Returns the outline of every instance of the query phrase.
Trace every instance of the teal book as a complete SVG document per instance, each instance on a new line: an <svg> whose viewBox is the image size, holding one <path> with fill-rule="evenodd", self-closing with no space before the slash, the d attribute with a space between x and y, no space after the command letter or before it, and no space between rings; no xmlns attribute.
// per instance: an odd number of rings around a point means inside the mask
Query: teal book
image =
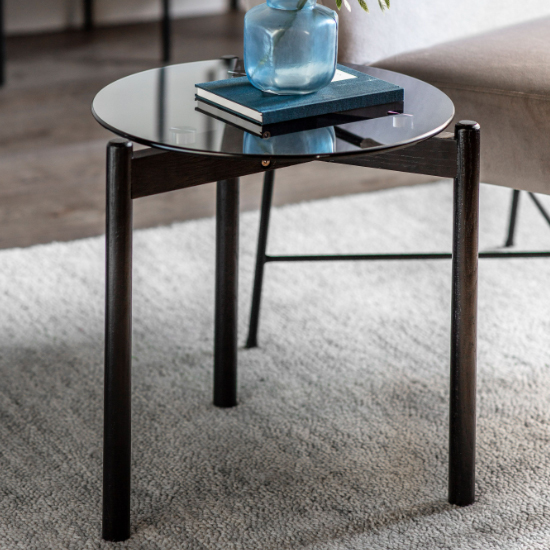
<svg viewBox="0 0 550 550"><path fill-rule="evenodd" d="M312 117L308 117L270 124L259 124L221 108L204 101L197 100L195 110L265 139L272 137L331 126L345 125L350 123L399 114L403 112L403 102L397 102L358 109L329 113Z"/></svg>
<svg viewBox="0 0 550 550"><path fill-rule="evenodd" d="M338 65L334 79L329 85L317 92L305 95L288 95L282 96L265 93L251 85L247 77L232 78L213 82L196 84L196 98L263 125L271 124L332 113L404 101L404 91L401 87L344 66Z"/></svg>

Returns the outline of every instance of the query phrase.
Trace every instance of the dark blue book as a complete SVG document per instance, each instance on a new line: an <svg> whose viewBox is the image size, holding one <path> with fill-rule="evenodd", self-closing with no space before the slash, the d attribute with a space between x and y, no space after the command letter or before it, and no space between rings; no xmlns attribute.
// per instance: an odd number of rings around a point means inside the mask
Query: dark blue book
<svg viewBox="0 0 550 550"><path fill-rule="evenodd" d="M224 122L266 139L273 137L306 130L317 129L332 126L345 125L351 123L370 119L396 115L403 112L403 102L397 102L346 111L338 112L269 124L260 124L201 100L197 100L195 110L213 117Z"/></svg>
<svg viewBox="0 0 550 550"><path fill-rule="evenodd" d="M405 92L401 87L338 64L335 77L331 83L317 92L305 95L281 96L262 92L250 84L247 77L232 78L213 82L196 84L196 94L198 99L215 105L259 124L272 124L302 118L324 115L330 113L350 110L403 101Z"/></svg>

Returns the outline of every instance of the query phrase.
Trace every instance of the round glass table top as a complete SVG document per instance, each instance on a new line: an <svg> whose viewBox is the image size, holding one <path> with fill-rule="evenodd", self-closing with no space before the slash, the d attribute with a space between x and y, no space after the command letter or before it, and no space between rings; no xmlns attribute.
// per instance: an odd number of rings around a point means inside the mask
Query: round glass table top
<svg viewBox="0 0 550 550"><path fill-rule="evenodd" d="M227 78L239 73L232 61L222 59L168 66L135 74L111 83L100 91L93 100L92 111L95 118L107 129L134 142L163 149L198 154L234 157L260 157L311 158L351 156L362 153L393 149L415 143L440 133L451 121L454 115L454 104L443 92L424 82L398 73L365 66L352 66L357 70L398 85L404 88L404 103L397 105L383 106L377 109L349 111L340 115L328 115L323 120L299 119L275 135L255 131L257 125L241 127L241 118L228 119L225 112L212 109L208 112L200 109L205 105L195 99L195 84Z"/></svg>

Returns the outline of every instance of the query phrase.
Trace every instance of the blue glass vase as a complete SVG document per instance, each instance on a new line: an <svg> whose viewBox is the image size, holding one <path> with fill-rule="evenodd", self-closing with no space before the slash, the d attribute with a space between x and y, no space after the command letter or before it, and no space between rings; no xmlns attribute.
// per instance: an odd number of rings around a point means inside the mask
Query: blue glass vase
<svg viewBox="0 0 550 550"><path fill-rule="evenodd" d="M251 83L262 91L282 95L305 94L315 92L329 84L335 74L337 57L337 39L338 17L334 11L324 6L316 4L316 0L267 0L267 2L253 8L246 13L244 29L244 61L246 73Z"/></svg>

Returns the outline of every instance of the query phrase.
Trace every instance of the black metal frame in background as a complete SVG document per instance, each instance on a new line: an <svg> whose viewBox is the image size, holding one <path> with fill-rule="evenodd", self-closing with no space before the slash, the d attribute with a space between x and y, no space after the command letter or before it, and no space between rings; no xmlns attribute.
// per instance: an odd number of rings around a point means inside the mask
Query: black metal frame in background
<svg viewBox="0 0 550 550"><path fill-rule="evenodd" d="M162 0L161 36L162 52L162 61L167 64L171 58L171 45L172 39L170 9L170 0ZM0 0L0 87L5 84L6 51L5 44L4 0ZM90 32L94 27L94 0L83 0L83 29ZM236 0L231 0L231 8L236 10Z"/></svg>
<svg viewBox="0 0 550 550"><path fill-rule="evenodd" d="M3 86L5 82L5 70L6 56L5 33L4 8L4 0L0 0L0 86Z"/></svg>
<svg viewBox="0 0 550 550"><path fill-rule="evenodd" d="M517 223L518 211L520 194L520 190L513 190L511 203L507 237L504 246L509 247L514 246L515 234ZM550 225L550 215L543 206L535 194L531 192L526 192L535 205L546 222Z"/></svg>
<svg viewBox="0 0 550 550"><path fill-rule="evenodd" d="M161 33L161 41L162 51L161 58L164 63L168 63L171 58L171 28L170 5L171 0L162 0ZM87 32L94 28L94 0L83 0L84 24L84 28Z"/></svg>
<svg viewBox="0 0 550 550"><path fill-rule="evenodd" d="M452 253L402 253L380 254L286 255L267 255L267 242L274 184L274 172L265 174L263 187L256 258L248 336L246 343L246 348L253 348L258 346L258 336L261 300L265 264L273 262L316 262L339 261L396 261L419 260L435 260L452 259ZM478 253L478 257L482 259L545 258L550 257L550 251L490 251ZM517 222L520 191L513 189L507 237L503 248L513 247ZM550 226L550 215L532 192L527 192L537 208L546 221Z"/></svg>
<svg viewBox="0 0 550 550"><path fill-rule="evenodd" d="M94 0L83 0L83 24L84 30L89 31L93 30L94 22Z"/></svg>

